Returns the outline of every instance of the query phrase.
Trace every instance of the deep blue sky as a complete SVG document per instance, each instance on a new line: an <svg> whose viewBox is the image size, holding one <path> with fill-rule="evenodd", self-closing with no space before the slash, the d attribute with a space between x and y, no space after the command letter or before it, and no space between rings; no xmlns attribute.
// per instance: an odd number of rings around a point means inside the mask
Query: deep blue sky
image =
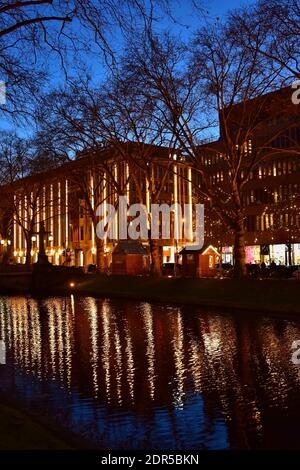
<svg viewBox="0 0 300 470"><path fill-rule="evenodd" d="M244 4L251 3L253 3L248 1L234 0L211 0L209 3L209 9L211 8L212 11L216 14L224 15L224 13L230 9L238 7Z"/></svg>
<svg viewBox="0 0 300 470"><path fill-rule="evenodd" d="M204 10L208 12L211 16L218 17L225 17L228 10L240 7L240 6L248 4L253 3L248 0L202 0ZM175 0L174 5L176 5L175 10L177 17L184 19L193 27L197 28L199 24L199 20L198 19L187 5L189 2L189 0Z"/></svg>

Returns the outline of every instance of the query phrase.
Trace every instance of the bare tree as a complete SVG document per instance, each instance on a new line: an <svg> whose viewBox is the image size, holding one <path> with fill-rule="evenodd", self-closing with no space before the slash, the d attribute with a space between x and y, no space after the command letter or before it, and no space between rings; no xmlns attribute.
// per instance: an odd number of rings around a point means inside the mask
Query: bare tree
<svg viewBox="0 0 300 470"><path fill-rule="evenodd" d="M173 141L165 137L166 129L163 122L156 116L156 111L153 99L140 92L136 85L134 76L123 75L124 70L122 65L119 70L115 69L111 79L100 94L93 91L93 102L86 103L90 120L96 129L100 129L106 141L122 159L127 164L131 183L131 199L134 193L137 200L129 202L137 202L144 205L150 228L152 223L151 205L160 202L161 194L168 178L173 175L171 170L173 163L170 158L174 145ZM149 235L149 243L151 258L151 269L152 275L161 276L161 263L158 240L153 239ZM168 147L163 146L167 140ZM158 167L160 176L158 177Z"/></svg>
<svg viewBox="0 0 300 470"><path fill-rule="evenodd" d="M282 113L279 96L275 93L271 98L268 93L281 87L283 65L271 66L259 50L260 38L257 38L256 50L241 47L227 25L220 24L210 25L200 31L193 43L193 53L191 58L190 48L180 44L167 33L161 37L153 33L151 23L138 41L134 40L124 61L127 65L128 74L134 74L141 90L160 104L160 113L171 133L176 139L179 149L189 156L193 162L197 176L194 187L200 199L210 206L224 224L234 235L235 274L238 278L246 275L245 258L245 208L242 201L242 194L260 163L272 155L283 151L276 146L276 137L283 134L293 124L288 120L272 128L272 132L264 132L267 117L279 118ZM217 156L224 176L221 184L212 178L212 168L205 157ZM214 135L214 142L207 144L202 142ZM217 137L217 125L220 121L220 138Z"/></svg>
<svg viewBox="0 0 300 470"><path fill-rule="evenodd" d="M118 36L121 45L124 36L146 17L157 11L168 12L169 0L153 0L149 2L144 0L127 0L121 3L116 0L28 0L18 1L12 0L8 2L0 2L0 80L6 83L6 100L1 99L0 112L17 120L25 116L31 119L33 112L34 102L44 87L50 79L53 68L57 69L56 61L60 63L63 73L60 78L65 79L72 75L74 71L74 63L86 62L87 56L95 61L112 66L117 52L114 36Z"/></svg>
<svg viewBox="0 0 300 470"><path fill-rule="evenodd" d="M30 110L30 105L46 77L45 61L42 56L45 49L54 50L62 56L62 44L61 40L66 24L71 21L71 12L69 2L64 2L49 0L13 1L0 3L0 77L6 84L6 101L0 105L1 112L10 114L16 118Z"/></svg>
<svg viewBox="0 0 300 470"><path fill-rule="evenodd" d="M255 3L232 11L229 16L229 26L237 41L244 47L254 51L258 50L272 66L276 68L280 65L288 77L300 78L300 67L299 63L300 55L299 43L300 27L300 5L298 0L260 0Z"/></svg>
<svg viewBox="0 0 300 470"><path fill-rule="evenodd" d="M105 271L104 241L97 236L97 227L99 220L97 213L98 206L105 201L118 205L118 195L126 195L129 179L123 169L125 176L121 178L116 170L116 166L124 162L116 152L115 147L111 146L109 142L105 140L106 136L100 126L96 126L95 120L91 118L88 100L93 97L82 81L60 92L52 93L45 102L41 110L40 129L39 137L40 142L44 142L48 153L62 163L68 163L66 169L70 183L79 190L80 196L84 203L83 208L87 216L91 219L93 230L93 237L96 249L97 268L101 272ZM76 197L72 204L78 204Z"/></svg>
<svg viewBox="0 0 300 470"><path fill-rule="evenodd" d="M46 211L46 207L47 201L43 201L43 189L45 184L44 173L47 171L55 168L55 164L43 153L42 153L35 147L34 142L18 138L15 134L3 134L1 140L0 155L2 171L2 185L1 189L2 199L2 203L6 210L7 217L10 221L10 231L13 224L16 224L21 230L25 239L26 251L26 265L29 267L32 261L32 243L34 235L39 229L38 220L41 220L43 215Z"/></svg>

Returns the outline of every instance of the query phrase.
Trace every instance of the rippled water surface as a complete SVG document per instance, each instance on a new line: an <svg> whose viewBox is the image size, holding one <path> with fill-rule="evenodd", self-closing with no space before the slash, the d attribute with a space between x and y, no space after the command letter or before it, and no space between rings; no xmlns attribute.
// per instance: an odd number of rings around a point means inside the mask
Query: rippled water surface
<svg viewBox="0 0 300 470"><path fill-rule="evenodd" d="M55 298L39 300L23 297L2 298L0 300L0 337L6 345L6 364L0 366L0 390L54 422L84 437L93 447L113 449L189 449L264 448L300 447L299 433L300 413L300 366L292 364L292 342L300 339L300 322L246 314L232 315L185 307L178 307L136 302L87 298Z"/></svg>

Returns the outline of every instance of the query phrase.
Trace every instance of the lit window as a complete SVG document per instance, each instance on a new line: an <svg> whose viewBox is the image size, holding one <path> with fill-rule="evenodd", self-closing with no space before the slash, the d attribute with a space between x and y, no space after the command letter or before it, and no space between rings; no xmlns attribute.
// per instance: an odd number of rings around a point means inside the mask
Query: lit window
<svg viewBox="0 0 300 470"><path fill-rule="evenodd" d="M283 174L284 176L287 172L287 166L286 162L283 162L283 167L282 165L283 169Z"/></svg>
<svg viewBox="0 0 300 470"><path fill-rule="evenodd" d="M281 162L278 162L277 169L278 171L277 172L280 177L282 174L281 166Z"/></svg>
<svg viewBox="0 0 300 470"><path fill-rule="evenodd" d="M269 217L267 213L265 216L265 229L268 230L269 228Z"/></svg>

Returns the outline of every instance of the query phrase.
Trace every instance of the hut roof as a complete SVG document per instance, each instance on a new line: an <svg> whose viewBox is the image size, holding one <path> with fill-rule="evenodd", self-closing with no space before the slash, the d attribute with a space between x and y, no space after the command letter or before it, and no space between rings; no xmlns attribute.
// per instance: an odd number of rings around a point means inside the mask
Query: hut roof
<svg viewBox="0 0 300 470"><path fill-rule="evenodd" d="M134 254L140 254L144 255L148 253L146 249L142 244L141 242L134 240L120 240L113 250L113 254L127 254L125 255Z"/></svg>
<svg viewBox="0 0 300 470"><path fill-rule="evenodd" d="M206 254L206 252L210 249L212 249L219 257L219 254L217 250L211 245L204 245L201 249L195 250L185 247L184 249L180 251L180 254L195 254L193 253L200 254Z"/></svg>

